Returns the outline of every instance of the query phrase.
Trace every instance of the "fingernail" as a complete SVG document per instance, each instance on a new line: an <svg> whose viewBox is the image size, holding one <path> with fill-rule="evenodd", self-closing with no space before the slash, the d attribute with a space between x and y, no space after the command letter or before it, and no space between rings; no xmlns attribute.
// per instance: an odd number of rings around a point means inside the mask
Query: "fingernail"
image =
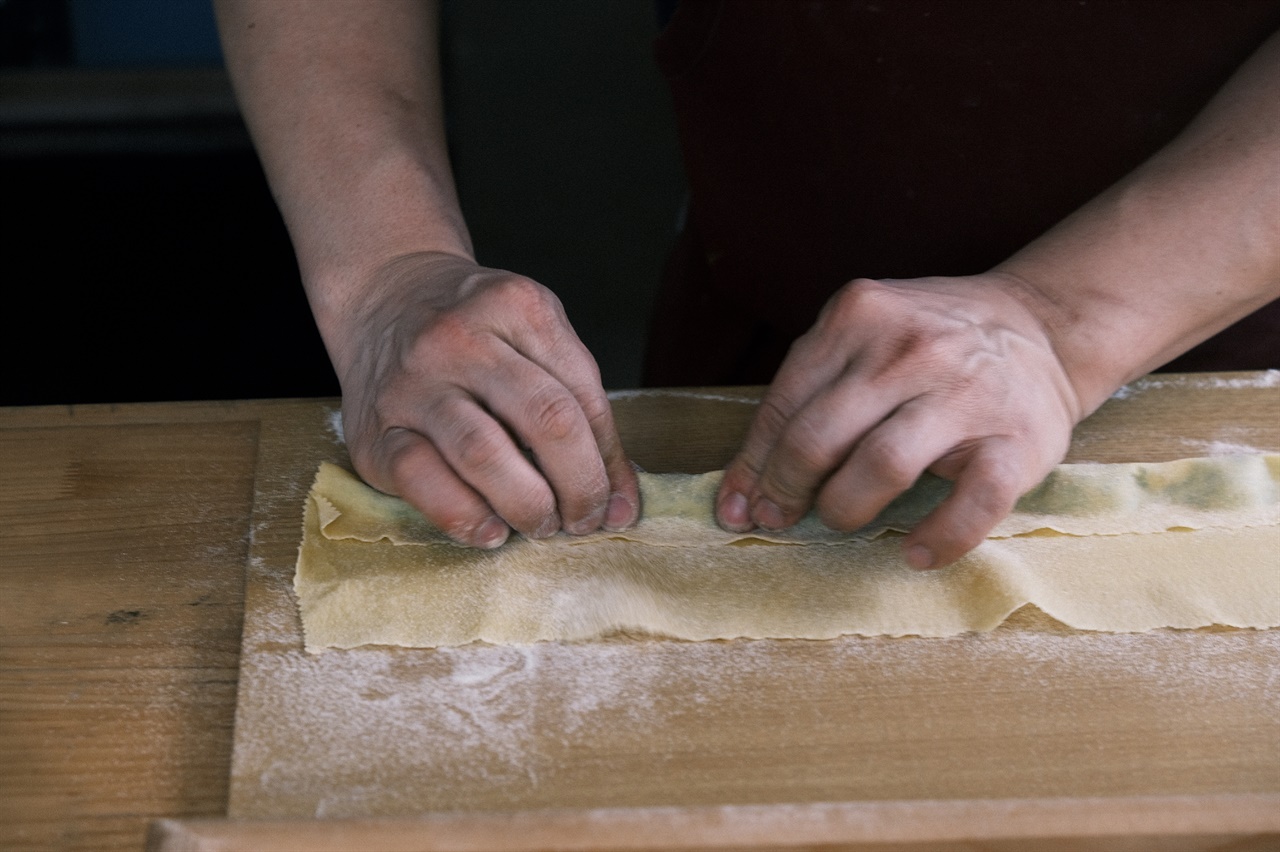
<svg viewBox="0 0 1280 852"><path fill-rule="evenodd" d="M613 531L626 529L635 522L637 513L633 504L626 496L620 493L614 493L609 498L605 515L604 525L606 529Z"/></svg>
<svg viewBox="0 0 1280 852"><path fill-rule="evenodd" d="M492 516L477 528L475 535L476 546L483 549L494 549L502 545L507 540L510 529L506 523L496 516Z"/></svg>
<svg viewBox="0 0 1280 852"><path fill-rule="evenodd" d="M753 520L760 526L766 529L776 530L783 529L786 525L786 521L782 511L776 504L766 498L761 498L756 501L752 515Z"/></svg>
<svg viewBox="0 0 1280 852"><path fill-rule="evenodd" d="M606 508L602 505L586 517L578 521L566 526L566 532L574 536L584 535L595 532L600 528L606 512Z"/></svg>
<svg viewBox="0 0 1280 852"><path fill-rule="evenodd" d="M739 492L731 492L721 500L718 513L720 523L724 527L733 531L742 532L748 531L752 526L747 498Z"/></svg>
<svg viewBox="0 0 1280 852"><path fill-rule="evenodd" d="M913 568L919 570L925 570L931 568L934 563L935 558L933 552L923 545L915 545L908 547L905 553L905 558L908 564Z"/></svg>
<svg viewBox="0 0 1280 852"><path fill-rule="evenodd" d="M558 513L553 512L545 518L541 525L532 533L531 538L538 539L543 539L548 538L556 534L559 530L561 526L561 521Z"/></svg>

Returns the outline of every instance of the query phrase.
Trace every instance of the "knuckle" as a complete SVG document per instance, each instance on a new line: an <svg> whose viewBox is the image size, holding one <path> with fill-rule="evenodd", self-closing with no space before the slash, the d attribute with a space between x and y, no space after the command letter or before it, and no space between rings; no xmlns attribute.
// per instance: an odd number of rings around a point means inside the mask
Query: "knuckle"
<svg viewBox="0 0 1280 852"><path fill-rule="evenodd" d="M1010 511L1019 496L1018 481L1011 475L1001 472L993 472L987 474L973 491L970 497L971 502L984 519L990 519L994 523Z"/></svg>
<svg viewBox="0 0 1280 852"><path fill-rule="evenodd" d="M480 475L490 474L501 469L509 440L502 430L484 423L469 423L458 428L451 437L460 466L464 469Z"/></svg>
<svg viewBox="0 0 1280 852"><path fill-rule="evenodd" d="M788 427L783 443L790 457L790 463L797 469L809 474L820 474L829 471L841 460L840 448L833 440L829 431L810 417L801 415L796 417Z"/></svg>
<svg viewBox="0 0 1280 852"><path fill-rule="evenodd" d="M808 494L802 483L785 474L769 471L762 479L759 485L759 490L762 496L766 497L785 511L794 511L805 505Z"/></svg>
<svg viewBox="0 0 1280 852"><path fill-rule="evenodd" d="M392 493L393 488L398 494L397 458L393 455L388 457L375 442L351 443L348 448L352 464L357 474L367 483L385 492Z"/></svg>
<svg viewBox="0 0 1280 852"><path fill-rule="evenodd" d="M365 432L347 446L355 471L369 484L387 493L404 494L404 483L418 466L412 456L414 448L412 441L407 440L405 430L397 428L387 428L374 433Z"/></svg>
<svg viewBox="0 0 1280 852"><path fill-rule="evenodd" d="M880 314L888 289L880 282L870 279L855 279L842 287L831 298L824 313L834 322L844 324L874 317Z"/></svg>
<svg viewBox="0 0 1280 852"><path fill-rule="evenodd" d="M385 454L385 467L388 478L399 494L405 494L414 476L422 467L422 457L424 450L413 442L396 440L394 436L384 440L382 449Z"/></svg>
<svg viewBox="0 0 1280 852"><path fill-rule="evenodd" d="M585 416L588 429L596 444L605 468L604 475L606 481L618 475L628 476L631 469L626 457L613 415L607 401L600 405L589 399L581 411Z"/></svg>
<svg viewBox="0 0 1280 852"><path fill-rule="evenodd" d="M823 356L822 332L823 328L821 320L812 326L803 334L799 336L788 346L786 356L782 363L785 368L795 364L802 369L806 365Z"/></svg>
<svg viewBox="0 0 1280 852"><path fill-rule="evenodd" d="M526 277L512 274L502 277L492 286L492 293L505 303L518 310L532 321L553 319L558 319L563 311L560 301L548 288Z"/></svg>
<svg viewBox="0 0 1280 852"><path fill-rule="evenodd" d="M735 493L746 495L752 491L758 480L759 473L744 456L740 454L732 460L726 469L720 490L721 494Z"/></svg>
<svg viewBox="0 0 1280 852"><path fill-rule="evenodd" d="M566 441L574 435L582 417L582 411L576 399L565 391L552 389L537 392L528 401L529 419L534 435L542 437L553 442Z"/></svg>
<svg viewBox="0 0 1280 852"><path fill-rule="evenodd" d="M400 496L404 493L399 483L404 478L397 473L394 460L382 457L376 452L352 447L350 454L351 463L355 472L364 482L383 493Z"/></svg>
<svg viewBox="0 0 1280 852"><path fill-rule="evenodd" d="M914 483L920 474L920 468L913 457L908 447L898 440L878 436L873 433L864 439L859 449L863 462L871 477L884 485L899 492L904 491Z"/></svg>
<svg viewBox="0 0 1280 852"><path fill-rule="evenodd" d="M580 411L593 432L598 435L611 435L615 429L612 409L606 399L593 393L579 397L575 394L575 399L581 398Z"/></svg>
<svg viewBox="0 0 1280 852"><path fill-rule="evenodd" d="M451 354L455 357L461 352L467 352L475 346L476 331L472 324L460 311L446 311L436 317L414 337L405 355L405 361L414 368L423 365L438 365Z"/></svg>
<svg viewBox="0 0 1280 852"><path fill-rule="evenodd" d="M991 453L981 460L981 467L978 472L980 480L985 486L982 490L994 499L1006 500L1011 504L1019 495L1024 477L1021 465L1013 458Z"/></svg>
<svg viewBox="0 0 1280 852"><path fill-rule="evenodd" d="M583 344L566 320L564 332L558 344L562 349L571 351L574 367L581 370L583 376L569 386L576 397L594 400L598 398L597 407L609 408L607 400L601 392L601 374L597 361L585 344Z"/></svg>
<svg viewBox="0 0 1280 852"><path fill-rule="evenodd" d="M791 417L791 413L797 406L781 392L774 390L769 393L761 402L756 412L753 427L756 431L762 431L768 434L777 435L782 433Z"/></svg>

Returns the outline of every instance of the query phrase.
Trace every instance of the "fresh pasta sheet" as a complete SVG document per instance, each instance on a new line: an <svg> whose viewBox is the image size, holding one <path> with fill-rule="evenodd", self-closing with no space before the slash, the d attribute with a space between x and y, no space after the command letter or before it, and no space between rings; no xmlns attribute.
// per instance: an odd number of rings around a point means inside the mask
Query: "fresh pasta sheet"
<svg viewBox="0 0 1280 852"><path fill-rule="evenodd" d="M636 632L692 640L744 638L831 638L845 634L942 636L992 629L1027 603L1078 629L1125 632L1218 625L1259 628L1280 626L1280 455L1239 455L1160 463L1059 465L970 555L942 571L917 572L902 562L898 538L948 494L949 482L927 475L868 526L849 534L828 530L813 515L782 533L729 534L714 523L713 501L722 474L641 474L642 520L631 531L533 541L516 536L495 551L457 547L402 500L379 493L339 466L322 463L304 508L304 526L295 581L308 651L374 644L429 647L471 643L521 644L550 640L584 640L618 632Z"/></svg>

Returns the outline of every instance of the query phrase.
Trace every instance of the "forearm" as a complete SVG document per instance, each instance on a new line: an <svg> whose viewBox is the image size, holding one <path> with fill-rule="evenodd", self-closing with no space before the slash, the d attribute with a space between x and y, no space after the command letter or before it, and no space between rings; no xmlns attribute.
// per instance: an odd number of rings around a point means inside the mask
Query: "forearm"
<svg viewBox="0 0 1280 852"><path fill-rule="evenodd" d="M227 59L251 132L293 240L315 318L343 387L343 419L348 450L355 468L371 485L402 497L458 542L483 547L499 546L512 529L533 536L624 528L635 522L640 501L635 474L621 446L595 363L574 333L557 298L543 286L513 273L481 268L474 262L447 161L440 94L434 0L361 0L306 3L301 0L215 0Z"/></svg>
<svg viewBox="0 0 1280 852"><path fill-rule="evenodd" d="M1280 39L1278 35L1265 44L1179 137L1140 168L996 269L1019 282L1016 290L1045 322L1079 399L1083 414L1093 410L1118 386L1158 366L1280 295L1280 80Z"/></svg>
<svg viewBox="0 0 1280 852"><path fill-rule="evenodd" d="M376 269L394 258L417 252L437 251L471 258L471 246L455 195L444 138L437 55L437 14L433 0L369 0L323 3L217 0L217 13L228 64L248 124L292 239L317 322L333 350L329 332L350 310Z"/></svg>

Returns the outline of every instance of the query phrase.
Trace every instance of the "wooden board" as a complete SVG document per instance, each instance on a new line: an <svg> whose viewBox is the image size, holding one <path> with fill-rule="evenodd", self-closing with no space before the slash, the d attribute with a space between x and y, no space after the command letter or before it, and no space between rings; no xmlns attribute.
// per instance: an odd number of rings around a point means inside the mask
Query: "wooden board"
<svg viewBox="0 0 1280 852"><path fill-rule="evenodd" d="M217 403L0 409L0 850L138 850L152 817L225 814L241 628L243 581L259 416L272 405Z"/></svg>
<svg viewBox="0 0 1280 852"><path fill-rule="evenodd" d="M329 411L315 411L313 422L261 425L229 810L231 818L330 818L567 809L808 805L821 802L910 803L1032 799L1082 803L1075 817L1083 827L1097 797L1262 795L1280 805L1280 631L1201 630L1114 635L1074 632L1035 612L1023 612L994 633L943 639L863 639L692 643L624 637L591 643L425 650L376 648L307 656L290 587L304 495L320 460L346 461ZM1163 460L1230 450L1280 451L1280 389L1273 374L1208 377L1160 377L1139 383L1079 428L1069 459L1095 461ZM749 392L718 391L620 395L614 402L627 447L650 470L705 470L724 464L752 411Z"/></svg>
<svg viewBox="0 0 1280 852"><path fill-rule="evenodd" d="M150 848L156 852L344 852L354 849L376 849L380 852L527 852L531 850L778 850L783 849L864 852L1102 852L1260 852L1277 849L1275 798L1264 795L1204 797L1117 797L1082 799L963 800L746 806L642 808L511 812L503 814L439 814L410 818L362 818L335 820L163 821L154 827Z"/></svg>

